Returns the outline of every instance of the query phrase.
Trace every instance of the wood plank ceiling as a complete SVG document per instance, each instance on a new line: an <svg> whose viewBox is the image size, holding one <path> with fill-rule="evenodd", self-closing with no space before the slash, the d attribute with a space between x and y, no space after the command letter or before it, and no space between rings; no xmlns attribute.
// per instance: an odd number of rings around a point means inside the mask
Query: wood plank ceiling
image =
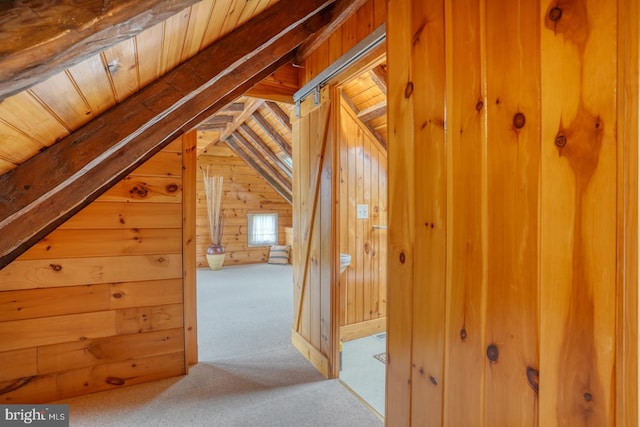
<svg viewBox="0 0 640 427"><path fill-rule="evenodd" d="M288 201L292 201L292 165L291 152L292 138L290 118L294 111L292 102L293 89L284 102L244 96L238 99L201 123L198 127L198 155L205 153L211 144L226 143ZM344 83L341 87L341 96L362 123L382 145L386 148L387 136L386 99L386 64L379 64Z"/></svg>
<svg viewBox="0 0 640 427"><path fill-rule="evenodd" d="M6 173L140 90L169 71L274 4L277 0L204 0L188 7L132 37L127 38L25 90L4 99L0 104L0 174ZM0 21L2 25L2 34L10 34L9 22L5 19ZM4 18L12 15L5 13Z"/></svg>
<svg viewBox="0 0 640 427"><path fill-rule="evenodd" d="M3 80L0 84L0 176L4 182L0 201L2 228L14 227L19 223L11 218L25 214L25 208L15 207L19 182L9 176L38 176L38 186L46 186L54 170L34 170L32 165L53 163L30 161L40 158L59 142L74 144L87 138L102 139L107 150L114 135L99 125L93 126L92 120L106 117L136 98L153 112L169 97L177 95L188 85L185 72L175 73L186 64L203 64L203 52L216 53L215 46L242 29L242 24L279 6L280 0L144 0L140 3L130 0L105 6L102 1L88 0L81 2L63 0L47 7L24 2L15 2L10 6L0 8L0 39L6 41L28 30L30 19L35 19L53 32L41 31L23 46L18 43L11 48L0 49L0 61ZM186 126L195 126L202 120L199 153L205 152L207 144L226 143L268 180L287 200L291 201L291 132L292 94L298 89L297 68L287 64L246 92L247 96L235 100L219 95L224 103L212 102L209 114L194 111L174 133L187 131ZM371 71L358 85L370 84L369 90L356 87L343 93L377 137L386 140L386 126L380 96L385 87ZM30 226L38 230L19 232L9 240L20 243L19 249L3 243L2 267L55 225L82 207L68 203L57 219ZM358 0L318 1L306 8L319 7L315 20L305 23L305 30L330 22L329 28L347 19ZM112 184L105 183L91 193L76 196L86 202ZM132 139L140 132L135 126L130 129ZM366 97L377 90L374 104ZM68 16L70 22L57 20L55 16ZM328 37L329 33L320 31L315 37ZM159 90L164 85L176 94ZM271 21L276 21L277 12L272 12Z"/></svg>

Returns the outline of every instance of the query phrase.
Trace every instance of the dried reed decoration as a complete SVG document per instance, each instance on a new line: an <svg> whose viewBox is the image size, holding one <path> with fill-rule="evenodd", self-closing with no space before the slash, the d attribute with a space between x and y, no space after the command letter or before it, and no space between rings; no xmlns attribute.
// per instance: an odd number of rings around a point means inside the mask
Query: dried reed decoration
<svg viewBox="0 0 640 427"><path fill-rule="evenodd" d="M224 221L224 216L221 207L221 203L223 188L223 176L212 176L209 172L209 167L207 164L206 168L202 168L207 206L210 238L213 245L221 246L221 242L223 233Z"/></svg>

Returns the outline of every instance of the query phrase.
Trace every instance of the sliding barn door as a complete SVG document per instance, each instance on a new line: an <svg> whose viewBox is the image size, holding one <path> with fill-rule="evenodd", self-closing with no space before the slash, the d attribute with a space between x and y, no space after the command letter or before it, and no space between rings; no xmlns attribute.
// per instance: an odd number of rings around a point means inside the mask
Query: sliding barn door
<svg viewBox="0 0 640 427"><path fill-rule="evenodd" d="M292 329L292 341L296 348L324 375L329 378L337 376L336 362L338 351L336 347L337 327L334 312L336 306L334 289L336 257L334 241L335 220L333 203L334 199L334 144L331 127L332 115L328 87L301 102L300 117L293 122L294 143L293 148L294 181L293 218L294 311Z"/></svg>

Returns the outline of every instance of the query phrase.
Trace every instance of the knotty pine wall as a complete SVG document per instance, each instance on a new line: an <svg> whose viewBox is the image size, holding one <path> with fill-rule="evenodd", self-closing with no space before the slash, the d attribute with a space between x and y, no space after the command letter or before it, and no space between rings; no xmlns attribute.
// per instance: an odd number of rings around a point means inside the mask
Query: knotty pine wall
<svg viewBox="0 0 640 427"><path fill-rule="evenodd" d="M389 90L389 239L388 354L386 421L388 426L637 426L637 283L638 3L629 1L390 0L387 39Z"/></svg>
<svg viewBox="0 0 640 427"><path fill-rule="evenodd" d="M184 142L179 138L49 235L0 272L0 400L5 403L40 403L180 375L186 373L185 346L185 282L193 280L194 266L183 266L183 257L189 259L182 236L189 236L190 221L183 218L183 168L191 155L195 160L195 136ZM187 183L188 192L194 188Z"/></svg>
<svg viewBox="0 0 640 427"><path fill-rule="evenodd" d="M222 207L226 217L222 242L226 253L224 265L236 265L268 262L269 246L248 247L247 213L278 213L279 243L285 244L285 227L292 226L292 209L290 204L285 200L257 173L242 159L237 156L230 148L223 144L208 147L206 154L198 155L197 196L196 223L197 267L208 267L206 259L206 250L210 243L203 179L201 168L206 165L210 165L210 173L224 176Z"/></svg>
<svg viewBox="0 0 640 427"><path fill-rule="evenodd" d="M387 8L386 0L369 0L351 17L331 35L329 39L316 50L301 64L300 71L300 88L304 85L334 62L351 48L386 21Z"/></svg>
<svg viewBox="0 0 640 427"><path fill-rule="evenodd" d="M345 106L344 101L340 107L338 140L340 181L338 202L339 210L340 252L352 255L351 264L340 276L340 337L343 342L381 332L386 330L387 245L387 230L373 228L374 225L387 226L387 156L386 151L354 115L353 110ZM356 219L356 209L359 204L369 205L369 219Z"/></svg>

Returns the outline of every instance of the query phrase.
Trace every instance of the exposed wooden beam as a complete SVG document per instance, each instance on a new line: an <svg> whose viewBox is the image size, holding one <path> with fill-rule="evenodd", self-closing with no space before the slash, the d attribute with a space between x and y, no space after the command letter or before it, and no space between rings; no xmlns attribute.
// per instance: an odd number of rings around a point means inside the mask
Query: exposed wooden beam
<svg viewBox="0 0 640 427"><path fill-rule="evenodd" d="M232 123L226 126L225 128L220 134L219 138L214 141L212 141L208 144L198 148L197 156L198 155L202 154L210 145L214 145L226 140L230 136L237 130L239 126L243 123L262 105L264 101L260 99L255 99L251 101L246 103L244 111L237 116Z"/></svg>
<svg viewBox="0 0 640 427"><path fill-rule="evenodd" d="M379 103L358 112L357 116L362 122L366 123L374 119L382 116L386 114L387 110L387 103L385 99Z"/></svg>
<svg viewBox="0 0 640 427"><path fill-rule="evenodd" d="M273 74L266 78L245 93L250 96L267 100L286 103L293 104L293 96L300 87L299 78L299 70L291 64L287 64Z"/></svg>
<svg viewBox="0 0 640 427"><path fill-rule="evenodd" d="M290 204L292 203L292 195L288 192L278 183L274 180L269 177L256 162L233 141L231 137L230 137L225 140L226 144L240 157L247 162L247 164L255 170L259 175L263 176L272 187L279 194Z"/></svg>
<svg viewBox="0 0 640 427"><path fill-rule="evenodd" d="M291 157L292 153L292 149L290 145L287 140L283 138L265 117L257 110L253 115L253 119L258 123L267 134L268 136L272 138L277 145Z"/></svg>
<svg viewBox="0 0 640 427"><path fill-rule="evenodd" d="M371 77L374 82L382 92L386 95L387 93L387 77L386 64L380 64L375 67L369 71Z"/></svg>
<svg viewBox="0 0 640 427"><path fill-rule="evenodd" d="M384 139L376 129L372 127L370 123L362 121L359 117L360 111L348 95L343 91L341 93L341 97L344 102L347 106L352 112L355 118L357 118L362 124L365 127L369 130L374 138L380 143L382 147L386 150L387 147L386 142Z"/></svg>
<svg viewBox="0 0 640 427"><path fill-rule="evenodd" d="M270 163L267 160L240 132L236 131L232 135L235 141L241 146L250 154L251 154L257 163L261 165L262 169L270 176L281 184L287 191L292 192L292 185L291 180L284 176Z"/></svg>
<svg viewBox="0 0 640 427"><path fill-rule="evenodd" d="M245 107L245 103L243 102L234 102L229 104L222 109L222 111L229 112L239 112L243 111Z"/></svg>
<svg viewBox="0 0 640 427"><path fill-rule="evenodd" d="M291 131L292 127L291 121L289 116L276 102L267 101L265 104L272 112L275 115L276 119Z"/></svg>
<svg viewBox="0 0 640 427"><path fill-rule="evenodd" d="M260 99L255 99L250 105L246 106L245 110L235 118L232 124L226 128L224 132L221 135L220 139L225 140L229 136L235 132L241 124L245 122L265 101Z"/></svg>
<svg viewBox="0 0 640 427"><path fill-rule="evenodd" d="M338 0L333 11L332 19L330 23L299 47L296 52L296 63L300 64L325 42L329 37L361 7L368 1L366 0Z"/></svg>
<svg viewBox="0 0 640 427"><path fill-rule="evenodd" d="M320 12L332 2L328 0L280 0L280 1L184 63L44 151L0 177L0 263L1 269L67 219L94 200L173 140L198 124L289 60L294 49L324 23L328 15Z"/></svg>
<svg viewBox="0 0 640 427"><path fill-rule="evenodd" d="M208 131L212 130L221 131L225 129L229 125L226 123L206 123L206 122L197 126L197 130L202 131Z"/></svg>
<svg viewBox="0 0 640 427"><path fill-rule="evenodd" d="M240 128L244 133L247 138L254 146L260 150L263 155L279 168L281 172L285 174L288 178L289 184L292 177L292 171L288 164L287 164L271 149L249 125L245 121Z"/></svg>
<svg viewBox="0 0 640 427"><path fill-rule="evenodd" d="M18 1L11 2L11 8L3 8L0 14L0 100L10 95L25 89L121 41L132 37L146 29L151 27L197 2L199 0L123 0L106 2L102 0L60 0L52 2Z"/></svg>
<svg viewBox="0 0 640 427"><path fill-rule="evenodd" d="M203 124L220 124L227 125L233 121L235 117L231 115L219 114L220 115L215 115L204 121Z"/></svg>

